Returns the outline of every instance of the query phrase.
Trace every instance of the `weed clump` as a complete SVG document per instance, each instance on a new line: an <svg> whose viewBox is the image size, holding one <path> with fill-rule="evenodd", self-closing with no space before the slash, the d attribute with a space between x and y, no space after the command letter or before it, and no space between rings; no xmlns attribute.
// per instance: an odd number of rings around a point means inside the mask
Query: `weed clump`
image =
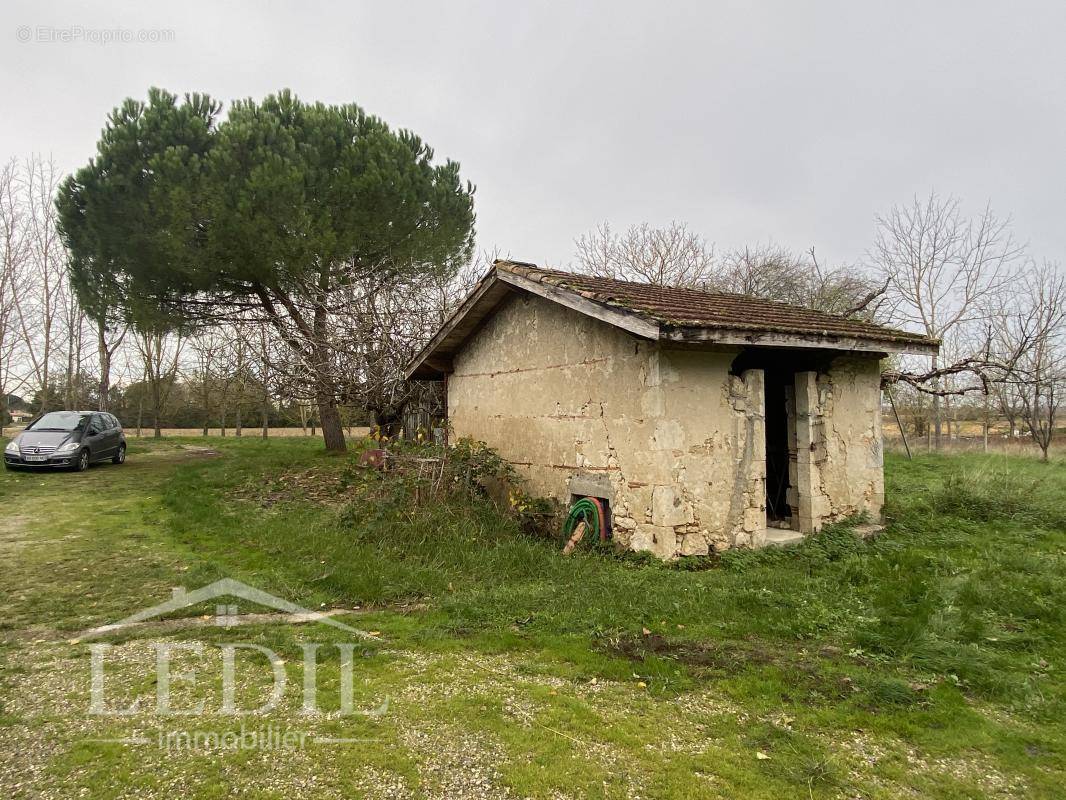
<svg viewBox="0 0 1066 800"><path fill-rule="evenodd" d="M484 443L468 438L461 438L450 447L398 441L390 444L380 467L352 460L346 468L341 481L349 493L349 507L344 517L353 522L371 517L380 521L399 518L409 521L415 516L430 517L447 508L464 513L477 508L508 520L526 532L534 534L557 533L559 510L548 501L530 496L524 489L522 480L512 465Z"/></svg>
<svg viewBox="0 0 1066 800"><path fill-rule="evenodd" d="M1058 527L1066 526L1066 514L1063 510L1060 497L1051 492L1047 484L1046 476L1030 476L1015 467L990 463L980 463L948 472L940 486L934 489L929 499L932 511L975 522L1018 522Z"/></svg>

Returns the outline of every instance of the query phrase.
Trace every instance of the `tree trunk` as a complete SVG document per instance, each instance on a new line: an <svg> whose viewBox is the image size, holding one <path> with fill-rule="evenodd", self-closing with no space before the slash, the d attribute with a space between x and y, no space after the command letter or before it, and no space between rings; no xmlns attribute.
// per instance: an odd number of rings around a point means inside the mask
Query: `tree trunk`
<svg viewBox="0 0 1066 800"><path fill-rule="evenodd" d="M982 451L988 453L990 418L990 400L987 391L984 396L983 411L982 442Z"/></svg>
<svg viewBox="0 0 1066 800"><path fill-rule="evenodd" d="M934 394L932 398L933 420L933 443L936 451L940 451L942 447L942 424L941 399L939 395ZM938 367L938 357L934 355L932 358L932 370L935 371ZM939 378L934 381L934 389L939 391L941 384Z"/></svg>
<svg viewBox="0 0 1066 800"><path fill-rule="evenodd" d="M111 355L106 342L106 330L103 322L97 322L97 344L100 375L98 385L98 400L99 410L104 411L109 410L110 372L111 364Z"/></svg>
<svg viewBox="0 0 1066 800"><path fill-rule="evenodd" d="M330 366L329 353L325 344L328 339L327 324L328 320L325 303L325 291L323 287L323 296L315 308L313 327L315 338L314 360L316 388L316 398L326 451L346 452L346 444L341 420L336 403L336 391L330 380Z"/></svg>
<svg viewBox="0 0 1066 800"><path fill-rule="evenodd" d="M73 410L77 408L74 390L74 383L75 379L74 370L74 338L73 331L68 332L65 398L66 408Z"/></svg>
<svg viewBox="0 0 1066 800"><path fill-rule="evenodd" d="M325 446L328 451L346 452L346 443L339 411L332 396L321 391L317 398L320 422L324 439Z"/></svg>
<svg viewBox="0 0 1066 800"><path fill-rule="evenodd" d="M236 437L242 437L243 424L242 423L242 414L241 403L238 402L235 409L234 433Z"/></svg>
<svg viewBox="0 0 1066 800"><path fill-rule="evenodd" d="M153 434L154 438L161 438L161 388L157 382L153 382L152 392L153 396L153 424L154 430Z"/></svg>
<svg viewBox="0 0 1066 800"><path fill-rule="evenodd" d="M225 406L222 406L220 413L220 436L224 438L227 435L226 430L226 411Z"/></svg>
<svg viewBox="0 0 1066 800"><path fill-rule="evenodd" d="M42 413L49 410L51 401L50 392L50 359L49 355L50 349L50 339L46 337L44 345L45 351L43 359L43 369L44 379L41 394L40 410Z"/></svg>

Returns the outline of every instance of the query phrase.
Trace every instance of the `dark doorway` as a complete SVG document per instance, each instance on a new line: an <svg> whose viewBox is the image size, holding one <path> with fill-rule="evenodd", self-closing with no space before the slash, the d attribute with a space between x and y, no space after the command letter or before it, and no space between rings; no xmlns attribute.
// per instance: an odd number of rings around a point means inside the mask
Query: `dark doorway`
<svg viewBox="0 0 1066 800"><path fill-rule="evenodd" d="M790 490L791 476L797 473L791 468L792 459L797 457L797 429L795 388L797 372L823 373L828 371L836 354L831 351L751 347L743 350L734 360L730 371L737 376L750 369L761 369L764 376L764 426L766 445L766 514L768 527L799 529L800 510L810 499ZM794 505L790 507L790 495Z"/></svg>
<svg viewBox="0 0 1066 800"><path fill-rule="evenodd" d="M794 374L780 369L767 369L765 374L766 501L767 524L774 527L790 527L792 514L788 499L790 483L790 433L788 424L791 388L794 381Z"/></svg>

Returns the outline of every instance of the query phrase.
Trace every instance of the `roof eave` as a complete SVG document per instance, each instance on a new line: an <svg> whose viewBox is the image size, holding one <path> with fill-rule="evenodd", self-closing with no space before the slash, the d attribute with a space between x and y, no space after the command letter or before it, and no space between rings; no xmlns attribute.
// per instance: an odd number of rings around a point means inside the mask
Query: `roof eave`
<svg viewBox="0 0 1066 800"><path fill-rule="evenodd" d="M440 380L450 371L451 357L457 348L482 322L511 290L498 279L497 271L494 266L481 278L462 303L424 347L409 363L405 371L405 379Z"/></svg>
<svg viewBox="0 0 1066 800"><path fill-rule="evenodd" d="M535 281L510 271L497 271L498 279L516 288L521 289L622 329L641 338L653 340L660 338L660 325L655 321L645 316L618 306L588 299L575 290L557 286L551 283Z"/></svg>
<svg viewBox="0 0 1066 800"><path fill-rule="evenodd" d="M664 341L716 345L820 349L860 352L894 354L937 355L940 343L897 340L839 334L795 333L700 327L670 327L662 330L659 338Z"/></svg>
<svg viewBox="0 0 1066 800"><path fill-rule="evenodd" d="M507 295L517 290L531 293L622 329L638 337L651 340L659 339L660 325L635 312L587 299L575 291L552 284L535 281L505 269L500 269L494 266L481 280L463 303L427 344L411 361L405 371L405 379L440 380L451 370L451 359L457 349Z"/></svg>

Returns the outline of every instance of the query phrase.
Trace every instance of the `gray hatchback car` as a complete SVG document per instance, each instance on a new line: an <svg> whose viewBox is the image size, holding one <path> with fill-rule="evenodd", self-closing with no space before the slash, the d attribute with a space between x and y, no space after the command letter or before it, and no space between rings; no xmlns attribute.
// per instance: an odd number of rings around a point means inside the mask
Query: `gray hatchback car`
<svg viewBox="0 0 1066 800"><path fill-rule="evenodd" d="M37 467L56 468L72 468L79 471L87 470L91 463L108 459L117 464L124 463L126 451L125 437L119 420L110 413L89 411L56 411L45 413L33 421L7 444L4 455L5 468Z"/></svg>

